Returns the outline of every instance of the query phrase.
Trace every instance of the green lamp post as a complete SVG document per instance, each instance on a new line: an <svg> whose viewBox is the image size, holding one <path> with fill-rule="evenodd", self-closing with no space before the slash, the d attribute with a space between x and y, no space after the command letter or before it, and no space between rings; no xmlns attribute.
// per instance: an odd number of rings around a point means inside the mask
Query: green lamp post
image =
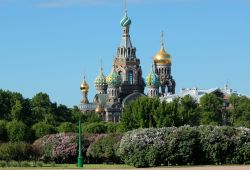
<svg viewBox="0 0 250 170"><path fill-rule="evenodd" d="M83 161L82 152L82 148L81 133L81 121L79 118L78 136L78 148L79 146L78 151L78 157L77 166L78 168L82 168L83 166Z"/></svg>

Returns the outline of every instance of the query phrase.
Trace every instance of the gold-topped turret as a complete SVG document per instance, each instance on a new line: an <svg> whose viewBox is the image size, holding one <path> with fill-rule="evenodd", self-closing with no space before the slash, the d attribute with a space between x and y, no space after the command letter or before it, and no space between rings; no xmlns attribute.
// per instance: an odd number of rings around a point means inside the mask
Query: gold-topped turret
<svg viewBox="0 0 250 170"><path fill-rule="evenodd" d="M83 92L88 92L89 88L89 86L86 81L85 77L84 75L84 79L80 86L80 90Z"/></svg>
<svg viewBox="0 0 250 170"><path fill-rule="evenodd" d="M159 65L164 64L170 64L172 63L171 59L171 55L166 52L164 46L164 34L162 31L162 43L160 51L153 57L153 59L156 65L161 64Z"/></svg>

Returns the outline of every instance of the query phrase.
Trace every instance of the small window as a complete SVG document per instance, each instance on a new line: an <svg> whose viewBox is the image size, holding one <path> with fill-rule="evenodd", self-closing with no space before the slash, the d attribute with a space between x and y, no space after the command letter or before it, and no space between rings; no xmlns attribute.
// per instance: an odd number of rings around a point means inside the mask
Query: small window
<svg viewBox="0 0 250 170"><path fill-rule="evenodd" d="M132 85L133 85L133 71L129 71L129 84Z"/></svg>

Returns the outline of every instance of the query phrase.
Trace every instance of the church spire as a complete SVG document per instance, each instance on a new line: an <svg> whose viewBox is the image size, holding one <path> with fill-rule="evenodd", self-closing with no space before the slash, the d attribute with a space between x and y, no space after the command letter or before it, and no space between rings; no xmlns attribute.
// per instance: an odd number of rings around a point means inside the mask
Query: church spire
<svg viewBox="0 0 250 170"><path fill-rule="evenodd" d="M128 57L134 57L135 52L132 52L133 47L132 44L130 37L129 31L131 23L132 23L130 18L128 17L127 10L126 0L124 0L124 17L122 18L120 22L122 29L122 39L120 47L120 51L118 51L119 56L127 58Z"/></svg>
<svg viewBox="0 0 250 170"><path fill-rule="evenodd" d="M164 44L165 46L164 41L164 32L163 30L161 36L162 40L161 45L161 49L164 49Z"/></svg>

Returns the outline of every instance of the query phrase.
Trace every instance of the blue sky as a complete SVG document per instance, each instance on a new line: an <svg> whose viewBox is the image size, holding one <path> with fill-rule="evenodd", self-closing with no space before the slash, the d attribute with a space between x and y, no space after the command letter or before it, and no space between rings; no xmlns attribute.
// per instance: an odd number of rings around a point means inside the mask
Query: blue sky
<svg viewBox="0 0 250 170"><path fill-rule="evenodd" d="M79 87L85 70L88 83L91 87L89 95L91 101L95 92L93 81L99 72L100 61L102 57L105 74L109 74L112 64L112 59L121 40L121 28L119 23L124 13L124 2L120 0L0 0L0 88L22 93L25 97L30 98L39 92L44 92L49 94L52 101L70 106L78 105L81 99ZM131 31L132 43L137 49L137 55L141 60L144 78L151 69L152 57L160 49L161 37L161 31L165 31L165 42L167 51L173 56L172 74L177 83L177 93L181 87L197 87L203 89L217 87L223 87L227 81L230 87L246 95L250 95L250 80L249 76L250 70L250 0L128 0L128 15L132 20Z"/></svg>

